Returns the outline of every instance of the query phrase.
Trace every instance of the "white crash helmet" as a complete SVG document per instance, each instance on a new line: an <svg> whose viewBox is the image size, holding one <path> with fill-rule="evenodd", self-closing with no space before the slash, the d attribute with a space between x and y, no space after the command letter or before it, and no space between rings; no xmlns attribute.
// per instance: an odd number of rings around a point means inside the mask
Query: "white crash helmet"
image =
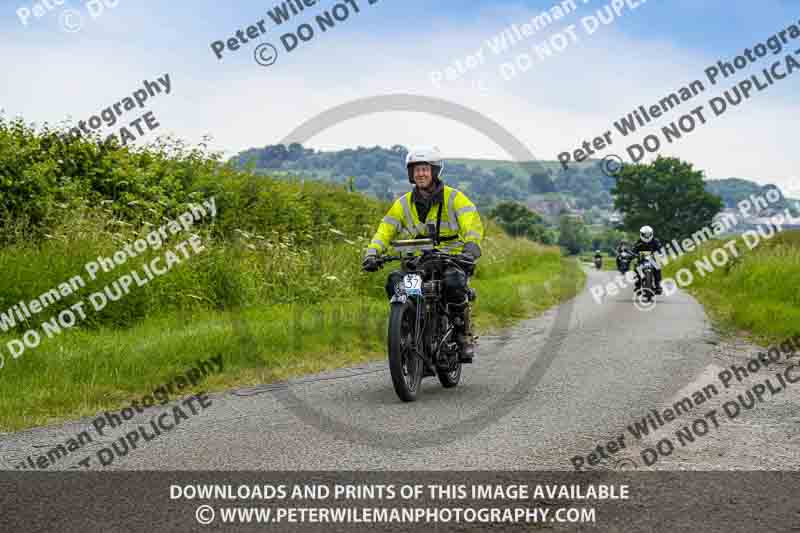
<svg viewBox="0 0 800 533"><path fill-rule="evenodd" d="M432 166L432 173L434 181L438 181L442 173L444 164L440 150L436 147L421 147L412 149L407 155L405 163L407 167L409 182L414 184L413 173L413 165L421 163L426 163Z"/></svg>
<svg viewBox="0 0 800 533"><path fill-rule="evenodd" d="M649 226L643 226L640 230L640 236L643 242L650 242L653 238L654 234L654 230Z"/></svg>

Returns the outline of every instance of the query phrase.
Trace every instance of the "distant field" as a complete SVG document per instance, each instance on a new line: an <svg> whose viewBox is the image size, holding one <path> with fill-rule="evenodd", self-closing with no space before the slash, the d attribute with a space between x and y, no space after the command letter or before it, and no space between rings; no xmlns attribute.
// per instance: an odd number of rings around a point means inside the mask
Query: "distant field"
<svg viewBox="0 0 800 533"><path fill-rule="evenodd" d="M498 168L503 168L513 173L515 177L527 179L532 171L536 170L543 171L552 170L554 173L561 169L561 164L557 161L531 161L519 163L514 161L502 160L480 159L458 158L449 160L454 163L463 165L488 171ZM570 167L581 169L585 167L591 167L596 164L596 160L589 160L579 163L571 163Z"/></svg>

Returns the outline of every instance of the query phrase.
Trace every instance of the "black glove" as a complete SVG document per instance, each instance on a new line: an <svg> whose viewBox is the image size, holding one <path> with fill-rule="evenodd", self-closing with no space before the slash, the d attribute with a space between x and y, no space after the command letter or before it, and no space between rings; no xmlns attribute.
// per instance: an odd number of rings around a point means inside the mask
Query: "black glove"
<svg viewBox="0 0 800 533"><path fill-rule="evenodd" d="M363 259L362 265L362 270L366 272L374 272L378 271L381 267L380 262L376 256L368 256Z"/></svg>
<svg viewBox="0 0 800 533"><path fill-rule="evenodd" d="M473 261L478 259L481 255L481 251L480 246L473 242L469 242L464 245L463 249L462 254L472 256Z"/></svg>
<svg viewBox="0 0 800 533"><path fill-rule="evenodd" d="M459 265L469 277L473 275L476 265L476 258L471 254L467 253L463 253L456 256L456 260Z"/></svg>

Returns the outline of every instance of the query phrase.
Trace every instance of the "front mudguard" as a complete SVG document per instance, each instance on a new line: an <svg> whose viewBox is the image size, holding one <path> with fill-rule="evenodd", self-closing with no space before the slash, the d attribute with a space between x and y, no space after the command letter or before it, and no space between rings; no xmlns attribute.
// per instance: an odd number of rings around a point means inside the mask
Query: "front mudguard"
<svg viewBox="0 0 800 533"><path fill-rule="evenodd" d="M406 303L408 300L408 295L404 294L394 294L390 300L390 305L394 305L397 304L401 305Z"/></svg>

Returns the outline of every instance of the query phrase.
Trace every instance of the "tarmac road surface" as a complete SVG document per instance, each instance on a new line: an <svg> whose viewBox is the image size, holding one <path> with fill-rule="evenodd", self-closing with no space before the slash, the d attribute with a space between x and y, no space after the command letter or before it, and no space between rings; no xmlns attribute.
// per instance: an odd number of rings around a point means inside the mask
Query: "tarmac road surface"
<svg viewBox="0 0 800 533"><path fill-rule="evenodd" d="M718 342L700 304L683 292L660 298L656 307L647 313L635 308L629 288L599 304L589 294L589 286L610 281L615 273L588 269L587 288L575 298L535 319L523 321L502 336L480 339L476 364L465 366L460 386L445 391L434 377L425 380L417 403L400 403L393 390L385 361L278 384L211 395L212 405L181 421L175 428L119 457L104 468L136 470L385 470L490 470L573 469L572 457L587 455L602 444L608 458L597 457L593 468L617 468L624 457L635 459L633 437L624 429L654 408L669 404L713 367ZM0 454L5 468L12 468L28 457L42 454L91 426L91 419L4 436ZM167 408L161 407L123 424L116 433L107 433L81 449L59 459L50 469L74 468L85 456L91 456L90 468L102 468L96 453ZM618 441L616 453L608 453L608 441Z"/></svg>

